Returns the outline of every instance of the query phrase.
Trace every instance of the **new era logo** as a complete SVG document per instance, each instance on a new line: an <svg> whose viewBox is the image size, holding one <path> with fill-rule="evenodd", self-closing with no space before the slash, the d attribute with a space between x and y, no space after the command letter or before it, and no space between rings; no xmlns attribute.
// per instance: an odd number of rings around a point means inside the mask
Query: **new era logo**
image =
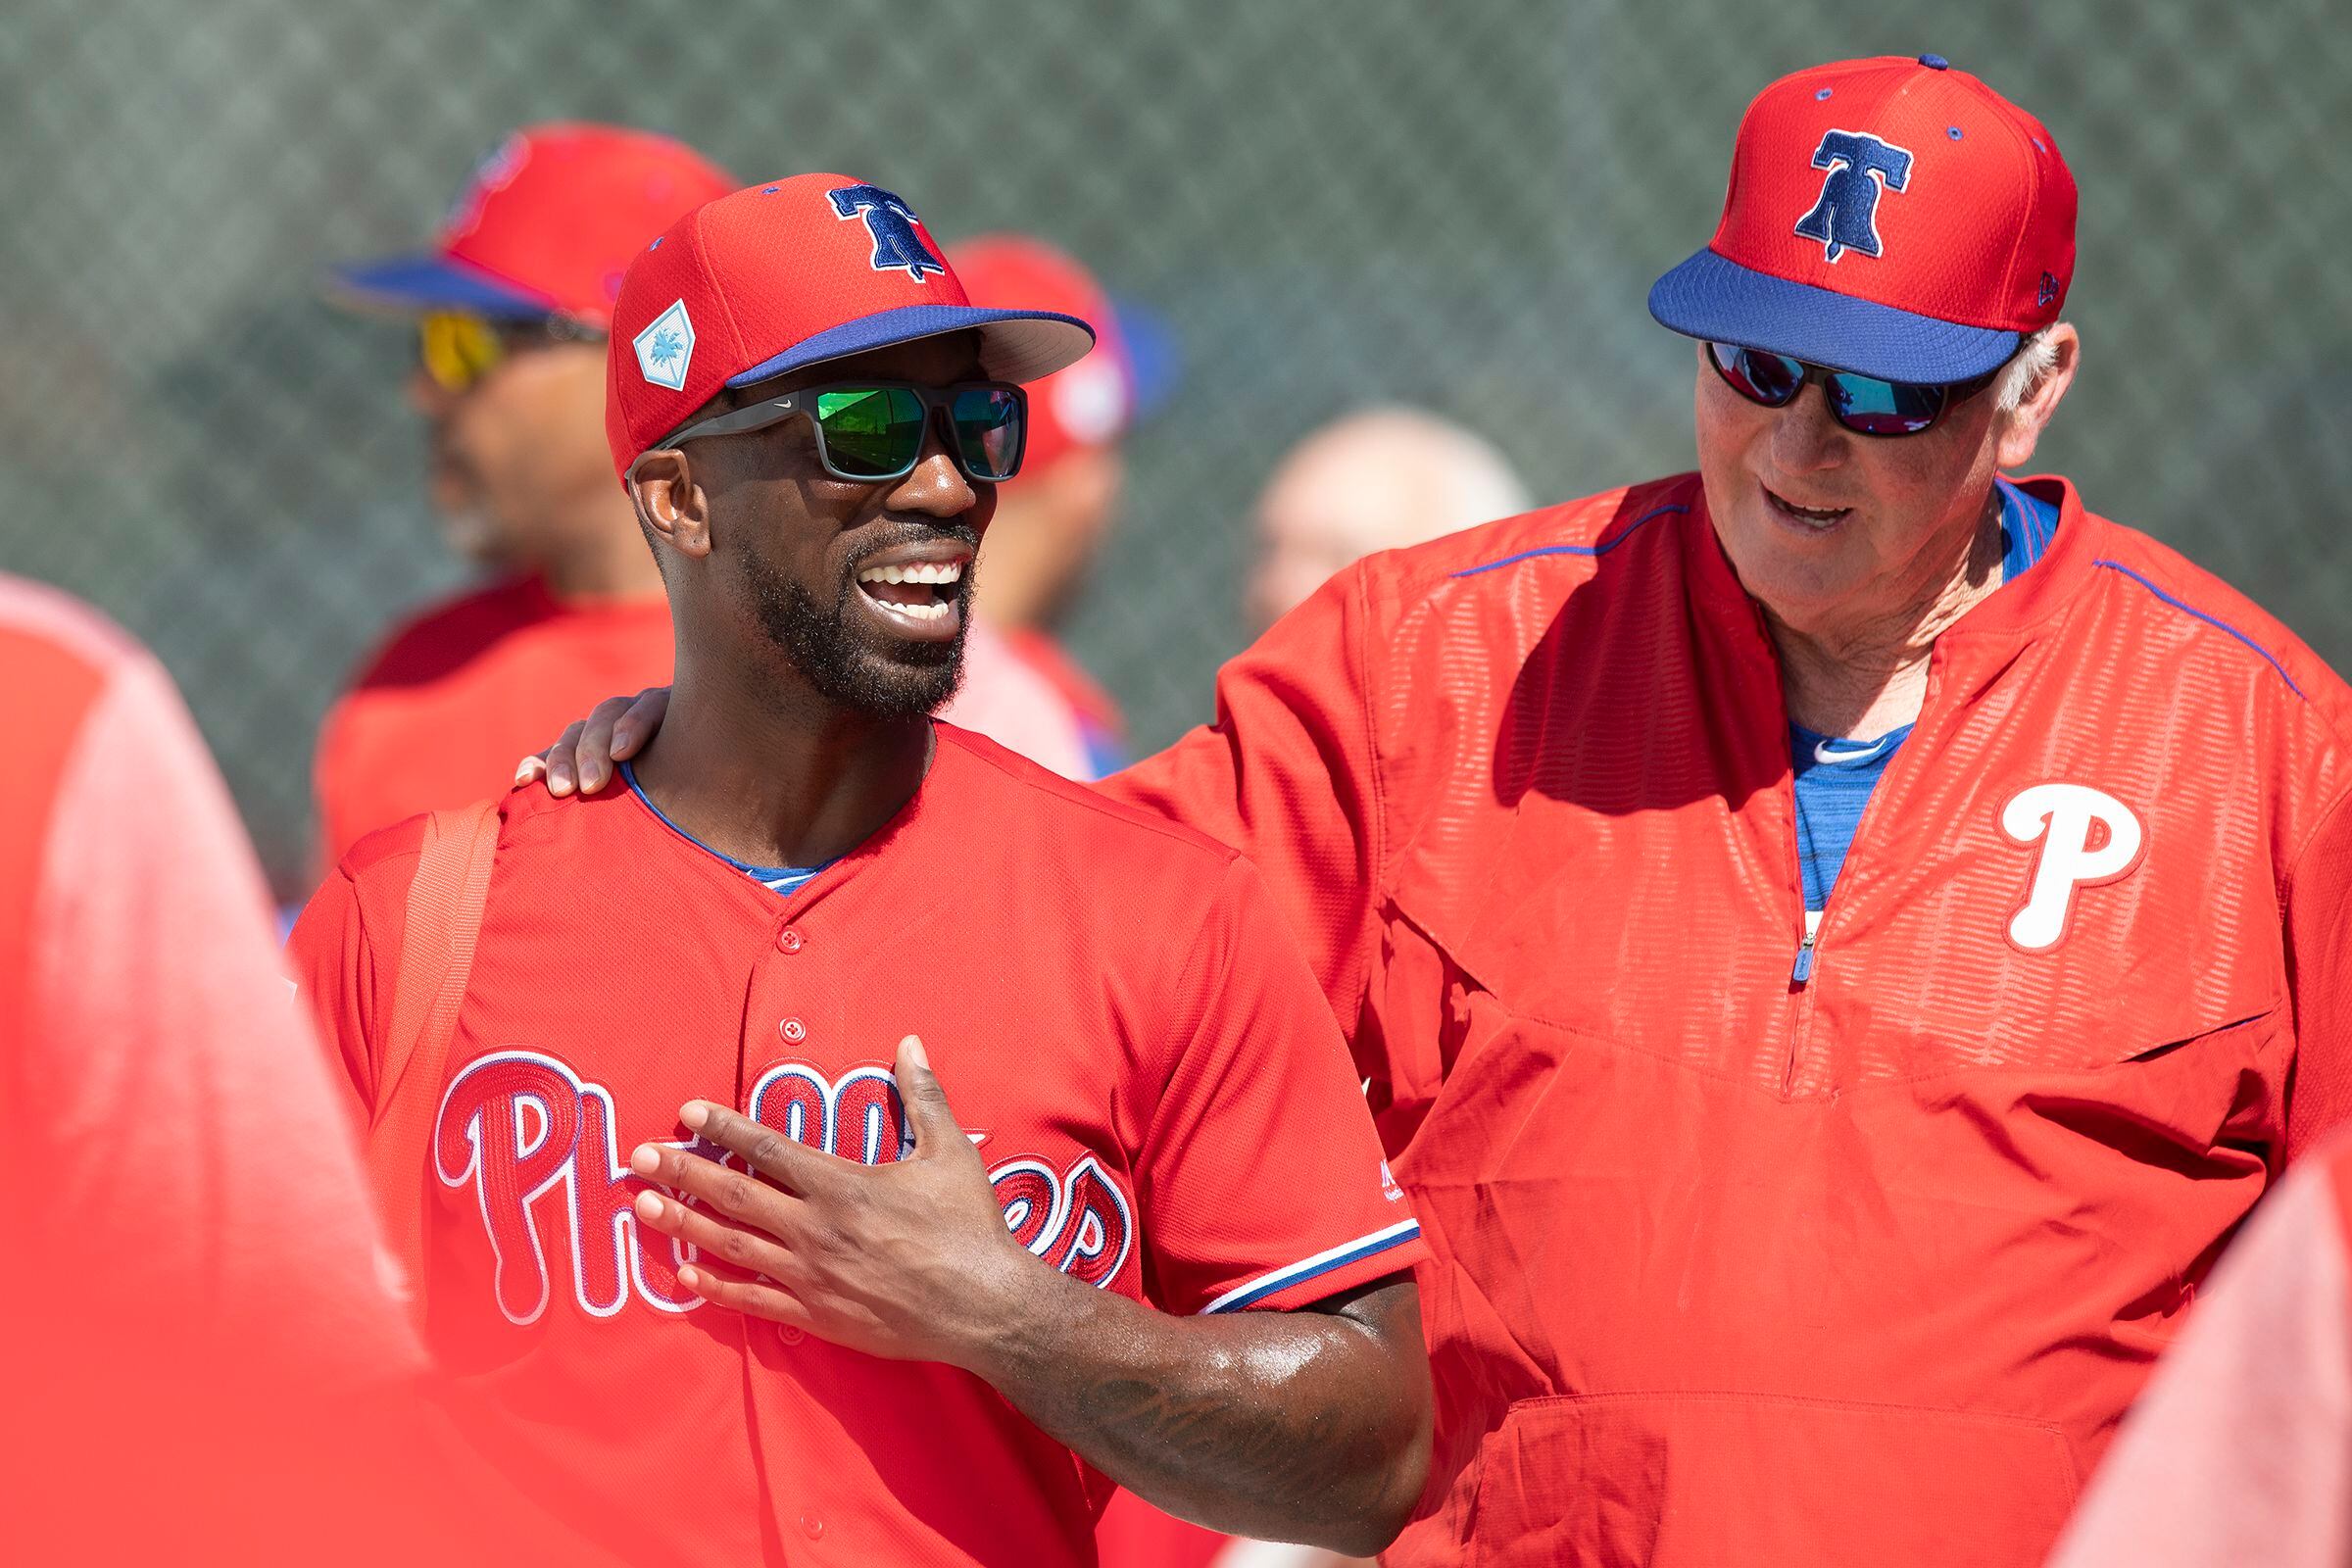
<svg viewBox="0 0 2352 1568"><path fill-rule="evenodd" d="M631 340L645 381L674 390L684 389L695 342L695 331L682 299L676 300Z"/></svg>

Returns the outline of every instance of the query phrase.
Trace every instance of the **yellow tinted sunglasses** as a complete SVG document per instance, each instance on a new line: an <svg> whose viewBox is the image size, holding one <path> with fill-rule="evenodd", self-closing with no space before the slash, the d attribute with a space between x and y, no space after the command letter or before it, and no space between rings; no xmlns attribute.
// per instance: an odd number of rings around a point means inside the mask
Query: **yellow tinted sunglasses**
<svg viewBox="0 0 2352 1568"><path fill-rule="evenodd" d="M438 387L454 395L468 390L515 353L565 341L594 342L604 335L565 317L552 316L540 318L496 319L466 311L434 311L418 318L420 366Z"/></svg>

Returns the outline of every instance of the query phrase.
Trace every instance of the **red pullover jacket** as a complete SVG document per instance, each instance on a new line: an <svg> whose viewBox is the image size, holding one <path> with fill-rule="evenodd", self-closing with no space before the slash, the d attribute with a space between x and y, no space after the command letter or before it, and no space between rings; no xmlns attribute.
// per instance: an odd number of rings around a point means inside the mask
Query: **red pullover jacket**
<svg viewBox="0 0 2352 1568"><path fill-rule="evenodd" d="M1420 1272L1440 1406L1432 1488L1394 1563L2035 1564L2221 1245L2292 1155L2346 1111L2352 884L2352 691L2274 619L2154 541L2088 513L2062 479L2025 481L2063 509L2049 552L1940 637L1919 724L1886 770L1806 956L1787 724L1772 646L1714 538L1696 476L1681 476L1497 522L1351 567L1222 672L1217 721L1107 786L1239 847L1261 868L1319 970L1437 1258Z"/></svg>

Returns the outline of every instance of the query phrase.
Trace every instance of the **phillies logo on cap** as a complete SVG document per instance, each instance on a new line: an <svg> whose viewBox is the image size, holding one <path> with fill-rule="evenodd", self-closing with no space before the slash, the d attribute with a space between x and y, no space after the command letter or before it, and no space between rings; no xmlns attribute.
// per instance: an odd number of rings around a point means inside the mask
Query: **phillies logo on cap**
<svg viewBox="0 0 2352 1568"><path fill-rule="evenodd" d="M695 331L682 297L674 302L631 340L645 381L673 390L683 390L695 345Z"/></svg>
<svg viewBox="0 0 2352 1568"><path fill-rule="evenodd" d="M1794 233L1823 243L1826 260L1835 265L1848 249L1875 258L1883 255L1883 244L1875 220L1883 190L1905 191L1914 160L1913 153L1868 133L1832 129L1824 135L1811 158L1811 168L1829 171L1817 202L1795 224Z"/></svg>
<svg viewBox="0 0 2352 1568"><path fill-rule="evenodd" d="M876 271L903 270L917 283L924 281L926 271L946 273L946 264L926 247L915 226L919 220L897 195L870 184L858 184L832 189L827 195L839 220L862 219L874 246L869 266Z"/></svg>

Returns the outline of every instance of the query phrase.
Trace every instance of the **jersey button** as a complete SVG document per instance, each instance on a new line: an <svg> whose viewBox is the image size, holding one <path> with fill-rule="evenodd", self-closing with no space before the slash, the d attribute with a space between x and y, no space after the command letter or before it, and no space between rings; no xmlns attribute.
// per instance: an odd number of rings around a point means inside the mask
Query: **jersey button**
<svg viewBox="0 0 2352 1568"><path fill-rule="evenodd" d="M825 1526L821 1518L813 1514L804 1513L799 1520L800 1527L804 1535L811 1542L821 1540L824 1534Z"/></svg>
<svg viewBox="0 0 2352 1568"><path fill-rule="evenodd" d="M804 936L798 929L788 926L779 933L776 944L779 950L786 955L796 955L807 945Z"/></svg>
<svg viewBox="0 0 2352 1568"><path fill-rule="evenodd" d="M799 1044L807 1038L808 1031L804 1022L798 1016L788 1016L780 1021L778 1026L781 1037L788 1043Z"/></svg>

